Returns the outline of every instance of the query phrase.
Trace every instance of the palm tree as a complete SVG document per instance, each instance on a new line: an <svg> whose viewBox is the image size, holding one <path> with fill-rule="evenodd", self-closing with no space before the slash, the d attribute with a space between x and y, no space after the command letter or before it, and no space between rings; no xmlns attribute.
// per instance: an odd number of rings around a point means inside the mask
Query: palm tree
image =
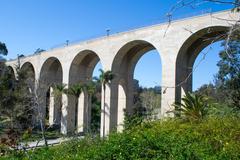
<svg viewBox="0 0 240 160"><path fill-rule="evenodd" d="M65 90L66 84L54 84L53 87L53 92L54 96L59 97L61 97L64 92L65 94Z"/></svg>
<svg viewBox="0 0 240 160"><path fill-rule="evenodd" d="M75 97L75 126L77 126L77 120L78 106L78 99L83 90L83 85L79 83L77 84L75 84L71 86L67 89L67 94L71 95Z"/></svg>
<svg viewBox="0 0 240 160"><path fill-rule="evenodd" d="M56 102L58 102L60 106L59 110L60 109L59 113L58 111L57 113L58 113L60 118L59 120L61 123L61 117L62 113L61 115L62 107L62 94L65 93L66 89L65 90L66 84L54 84L53 87L53 94L55 99L56 97Z"/></svg>
<svg viewBox="0 0 240 160"><path fill-rule="evenodd" d="M172 106L175 106L176 110L177 113L182 115L183 117L184 118L190 121L197 121L203 119L206 114L207 109L209 106L207 99L207 98L201 95L194 94L190 93L187 93L182 99L182 103L176 103Z"/></svg>
<svg viewBox="0 0 240 160"><path fill-rule="evenodd" d="M102 84L103 90L103 98L104 96L103 103L103 113L104 111L103 118L103 137L105 137L105 113L106 115L105 111L106 113L105 109L106 111L105 106L105 98L106 94L105 96L106 92L105 94L106 90L106 85L109 84L110 84L114 77L114 73L113 75L112 71L109 70L105 72L101 69L98 70L101 72L98 80Z"/></svg>
<svg viewBox="0 0 240 160"><path fill-rule="evenodd" d="M92 81L90 81L84 85L84 89L85 89L88 95L88 104L86 109L87 111L87 120L86 118L87 124L87 129L88 131L91 127L88 128L88 125L91 123L88 121L92 120L90 119L89 118L91 114L91 109L90 105L92 104L92 97L96 90L96 84Z"/></svg>

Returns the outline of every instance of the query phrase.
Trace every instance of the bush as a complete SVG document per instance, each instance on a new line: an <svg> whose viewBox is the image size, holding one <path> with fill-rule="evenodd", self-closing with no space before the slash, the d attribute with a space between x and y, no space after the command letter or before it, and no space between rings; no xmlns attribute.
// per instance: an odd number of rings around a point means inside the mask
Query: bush
<svg viewBox="0 0 240 160"><path fill-rule="evenodd" d="M99 138L93 139L91 137L87 137L82 140L76 140L51 148L43 148L39 149L34 152L29 152L31 159L55 159L59 160L64 159L90 159L99 160L116 159L120 160L127 159L166 159L179 160L192 159L190 160L199 159L240 159L240 128L239 117L231 116L226 116L224 117L210 117L197 122L187 122L180 119L171 119L153 122L145 122L140 125L128 130L126 130L122 133L113 133L105 140ZM21 159L26 158L23 154L19 153L21 155L13 155L6 158L7 159Z"/></svg>
<svg viewBox="0 0 240 160"><path fill-rule="evenodd" d="M175 106L175 111L177 115L181 115L181 117L189 121L198 121L203 119L207 114L207 110L210 106L207 99L209 99L208 98L201 95L194 94L190 93L186 93L186 94L181 100L182 102L180 103L176 102L176 103L172 105Z"/></svg>

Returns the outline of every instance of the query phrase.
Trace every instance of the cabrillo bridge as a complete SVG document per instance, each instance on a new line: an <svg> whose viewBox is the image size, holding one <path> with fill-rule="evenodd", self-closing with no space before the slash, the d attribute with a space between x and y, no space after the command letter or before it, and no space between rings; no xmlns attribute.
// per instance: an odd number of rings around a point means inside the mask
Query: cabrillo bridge
<svg viewBox="0 0 240 160"><path fill-rule="evenodd" d="M34 89L38 87L39 111L42 115L46 115L46 106L49 105L49 124L56 123L61 125L61 132L65 134L77 128L78 132L84 132L89 125L90 106L89 99L86 93L83 92L78 99L77 114L73 97L62 94L62 104L50 96L50 100L47 102L47 93L52 84L67 84L67 86L80 82L84 83L91 80L92 74L96 64L100 61L104 71L111 70L116 76L113 80L110 85L107 85L105 95L105 104L100 105L102 109L101 116L101 136L105 129L106 135L112 130L117 128L121 132L124 116L124 109L131 113L133 104L133 74L135 66L139 59L148 51L156 49L160 55L162 68L162 92L161 107L158 118L169 116L168 111L173 110L172 104L176 101L179 101L185 93L192 90L192 69L195 60L201 50L215 41L219 41L225 38L224 34L229 33L229 28L239 20L239 14L228 11L223 11L215 13L192 17L166 23L150 26L91 40L89 40L63 47L57 48L26 57L19 58L21 68L29 71L33 75L29 81ZM11 60L6 63L15 72L15 66L19 60ZM105 114L103 111L105 106ZM74 122L77 121L77 126Z"/></svg>

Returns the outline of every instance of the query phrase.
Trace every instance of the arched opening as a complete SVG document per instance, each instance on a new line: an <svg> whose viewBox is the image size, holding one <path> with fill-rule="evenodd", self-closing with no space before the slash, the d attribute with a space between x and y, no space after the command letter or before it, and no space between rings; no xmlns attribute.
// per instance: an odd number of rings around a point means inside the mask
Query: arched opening
<svg viewBox="0 0 240 160"><path fill-rule="evenodd" d="M71 107L69 107L69 113L71 116L71 127L69 127L73 130L69 132L75 132L80 134L84 133L91 132L92 110L94 106L96 105L92 104L95 97L95 90L94 92L92 91L93 83L92 78L94 70L99 62L101 60L100 59L96 53L92 51L88 50L85 50L76 55L71 64L69 75L69 87L73 87L84 86L82 92L78 95L68 95L69 103L67 104Z"/></svg>
<svg viewBox="0 0 240 160"><path fill-rule="evenodd" d="M33 65L29 62L25 62L21 67L19 74L20 74L18 78L22 77L22 85L27 93L25 94L28 95L24 98L28 99L33 102L35 98L35 71ZM28 106L28 108L26 108L25 114L29 116L26 118L30 121L29 122L31 121L31 123L34 127L35 124L37 124L37 108L36 110L35 105L30 105L32 106Z"/></svg>
<svg viewBox="0 0 240 160"><path fill-rule="evenodd" d="M211 44L218 42L226 38L226 32L228 31L228 27L218 26L215 26L211 27L205 28L195 33L187 39L179 51L176 63L176 93L175 100L176 102L180 102L183 95L184 95L188 92L192 92L193 88L192 82L193 82L194 63L197 57L201 52L205 48Z"/></svg>
<svg viewBox="0 0 240 160"><path fill-rule="evenodd" d="M42 66L40 73L40 77L38 83L38 87L39 103L42 108L40 109L42 109L40 117L45 120L47 125L55 125L59 130L61 121L62 116L61 111L62 110L61 95L57 97L53 95L53 85L62 84L62 79L63 75L62 66L60 62L57 58L53 57L51 57L46 60Z"/></svg>
<svg viewBox="0 0 240 160"><path fill-rule="evenodd" d="M0 75L6 77L8 81L8 85L11 90L14 90L16 81L16 78L15 73L13 67L9 66L6 66L5 68L5 65L3 69L0 73L1 74L3 75Z"/></svg>
<svg viewBox="0 0 240 160"><path fill-rule="evenodd" d="M136 98L136 94L139 94L139 86L138 81L133 78L137 77L139 76L134 76L134 72L137 64L142 56L144 57L148 54L154 56L158 55L157 58L160 63L161 63L160 57L159 53L155 54L156 53L156 49L153 45L148 42L141 40L137 40L128 43L123 46L118 52L113 62L112 67L112 72L117 76L112 80L111 91L111 106L113 106L110 111L110 128L113 129L117 126L117 130L120 131L123 129L124 118L124 114L133 115L135 111L139 109L139 105L135 104L137 103ZM150 60L145 67L148 69L140 74L145 76L147 71L150 72L151 66ZM157 66L153 66L157 70L156 75L161 75L161 64L158 69ZM155 108L156 113L160 114L161 105ZM155 83L160 85L161 79L158 80L160 81ZM151 85L147 85L143 87L150 87ZM144 104L141 104L142 107L145 107ZM155 118L157 118L157 114L156 116Z"/></svg>
<svg viewBox="0 0 240 160"><path fill-rule="evenodd" d="M215 77L218 72L219 68L218 68L217 64L219 61L220 60L219 53L224 50L224 46L222 45L224 41L218 41L206 47L200 52L195 61L193 67L193 75L192 86L193 84L192 91L195 92L197 91L202 87L207 85L212 86L215 82Z"/></svg>
<svg viewBox="0 0 240 160"><path fill-rule="evenodd" d="M11 78L11 79L15 80L16 79L15 74L13 67L9 66L7 66L7 74L9 74Z"/></svg>
<svg viewBox="0 0 240 160"><path fill-rule="evenodd" d="M102 69L102 65L100 61L96 64L96 65L93 71L93 75L92 75L94 87L94 94L92 96L91 114L91 118L90 131L92 134L96 134L98 135L100 134L101 116L101 105L102 91L102 87L100 82L99 81L100 74L101 74L99 70Z"/></svg>
<svg viewBox="0 0 240 160"><path fill-rule="evenodd" d="M33 65L29 62L27 62L23 64L21 68L22 73L25 75L25 82L28 88L29 88L29 92L32 94L33 94L35 86L35 71Z"/></svg>

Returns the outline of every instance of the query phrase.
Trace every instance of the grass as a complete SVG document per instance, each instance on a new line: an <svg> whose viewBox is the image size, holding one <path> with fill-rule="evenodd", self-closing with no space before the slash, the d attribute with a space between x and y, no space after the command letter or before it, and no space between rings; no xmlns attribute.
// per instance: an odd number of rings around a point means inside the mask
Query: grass
<svg viewBox="0 0 240 160"><path fill-rule="evenodd" d="M30 135L26 135L26 137L22 136L24 137L22 141L25 142L34 141L38 141L36 140L42 139L42 132L40 131L32 131L34 132ZM54 139L58 138L63 137L63 136L60 132L56 130L57 131L46 131L45 133L46 139Z"/></svg>

